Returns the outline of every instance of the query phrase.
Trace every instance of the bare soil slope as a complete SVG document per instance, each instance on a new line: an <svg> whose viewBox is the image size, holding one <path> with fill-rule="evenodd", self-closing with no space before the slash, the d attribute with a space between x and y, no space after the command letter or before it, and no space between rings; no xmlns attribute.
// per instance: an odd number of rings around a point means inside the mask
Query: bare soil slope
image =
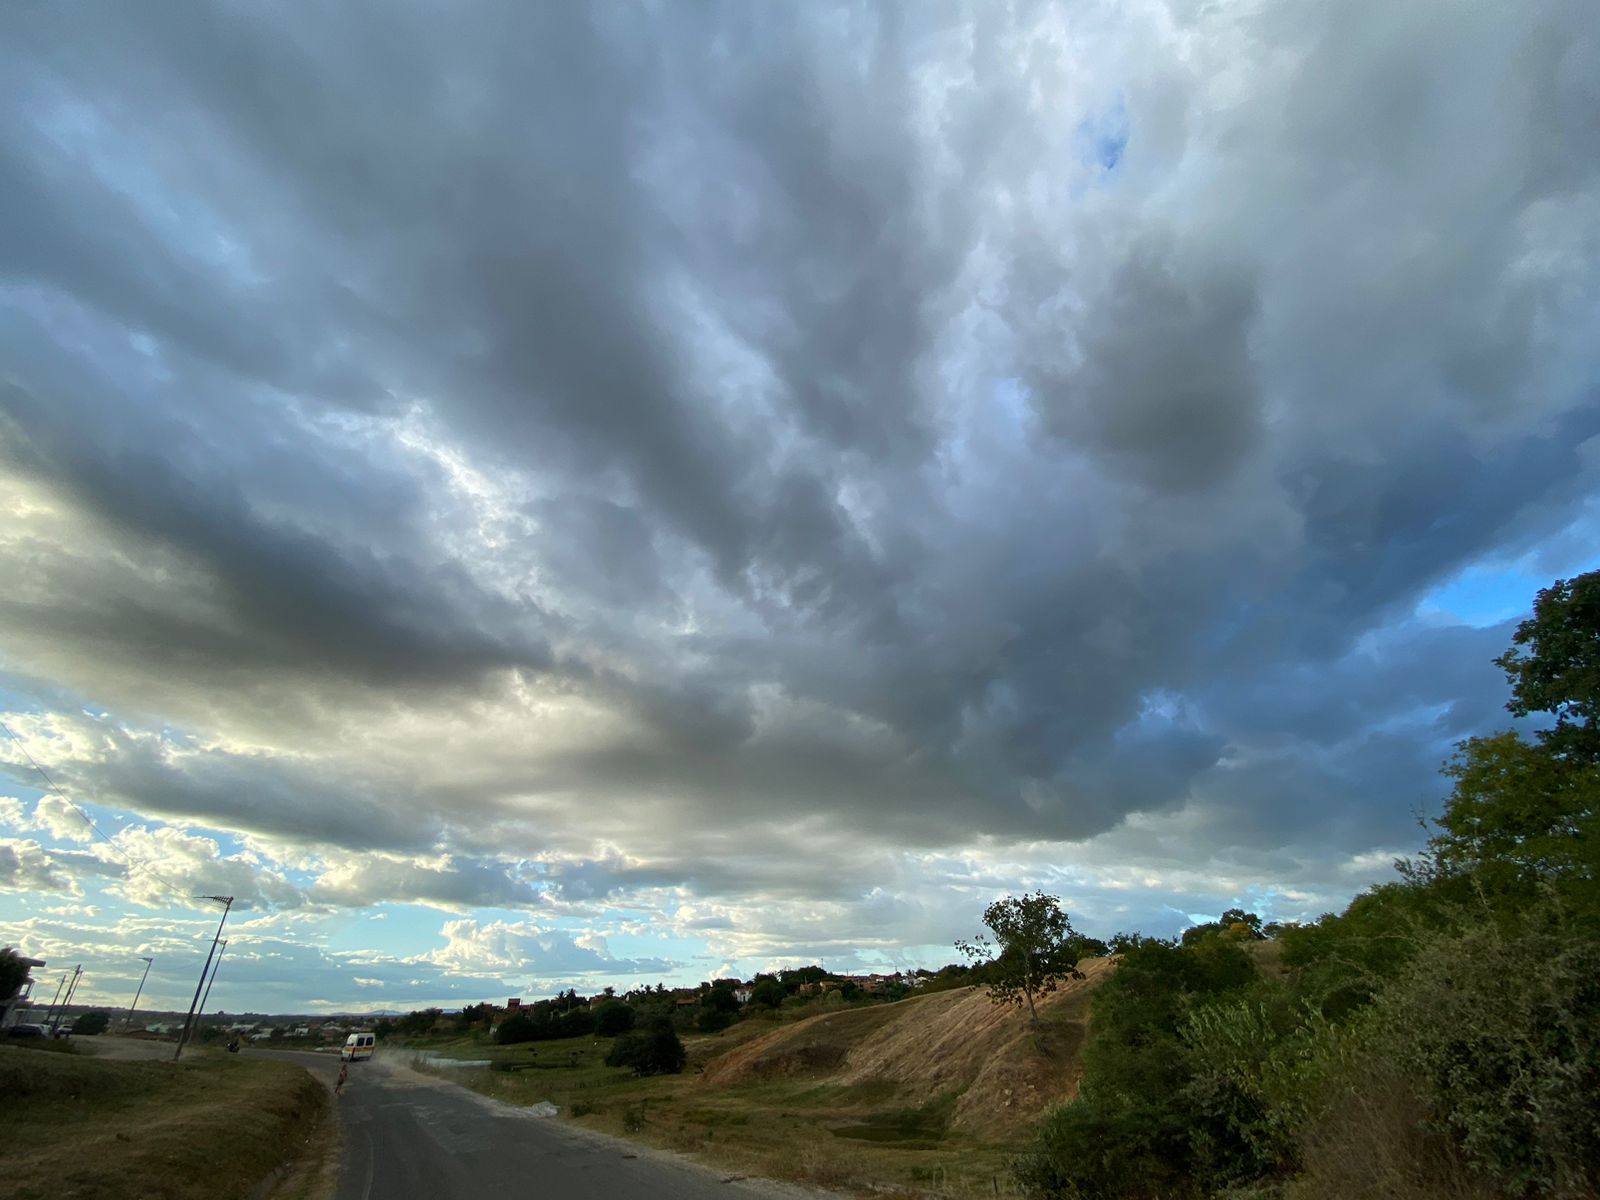
<svg viewBox="0 0 1600 1200"><path fill-rule="evenodd" d="M724 1088L788 1077L810 1077L855 1090L891 1086L896 1102L911 1107L929 1104L942 1097L956 1097L949 1129L985 1140L1011 1140L1048 1106L1076 1093L1091 990L1112 968L1112 959L1092 959L1079 963L1085 979L1066 983L1039 1001L1041 1023L1037 1031L1030 1026L1026 1010L994 1004L980 988L967 988L907 999L898 1003L813 1017L754 1039L708 1062L701 1078L702 1087Z"/></svg>

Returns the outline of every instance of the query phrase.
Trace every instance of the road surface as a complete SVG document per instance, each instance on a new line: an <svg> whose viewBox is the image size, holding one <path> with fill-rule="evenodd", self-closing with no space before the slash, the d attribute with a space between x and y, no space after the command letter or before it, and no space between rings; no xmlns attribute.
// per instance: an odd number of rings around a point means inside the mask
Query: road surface
<svg viewBox="0 0 1600 1200"><path fill-rule="evenodd" d="M554 1118L539 1118L448 1083L386 1063L380 1058L351 1065L349 1081L338 1103L342 1143L336 1200L534 1200L546 1197L600 1197L604 1200L775 1200L818 1195L798 1188L759 1180L738 1180L637 1145L570 1126ZM252 1051L302 1064L331 1086L339 1065L336 1055L283 1051Z"/></svg>

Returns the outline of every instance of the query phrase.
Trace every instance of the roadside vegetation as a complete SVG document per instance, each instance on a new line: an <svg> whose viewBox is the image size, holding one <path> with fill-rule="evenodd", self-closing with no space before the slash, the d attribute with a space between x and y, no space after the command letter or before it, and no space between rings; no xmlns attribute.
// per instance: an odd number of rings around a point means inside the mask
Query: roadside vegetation
<svg viewBox="0 0 1600 1200"><path fill-rule="evenodd" d="M1511 732L1465 741L1445 770L1455 787L1421 854L1400 864L1402 881L1372 889L1314 924L1267 931L1229 920L1187 933L1180 943L1123 937L1118 969L1095 994L1080 1095L1045 1117L1017 1177L1032 1195L1083 1200L1228 1196L1292 1200L1368 1196L1407 1200L1575 1200L1600 1194L1600 680L1600 572L1544 589L1500 664L1510 679L1514 715L1543 714L1549 724L1528 739ZM1275 933L1283 971L1263 972L1246 947L1266 932Z"/></svg>
<svg viewBox="0 0 1600 1200"><path fill-rule="evenodd" d="M1237 908L1172 940L1122 933L1103 943L1076 933L1052 896L1006 898L983 914L992 937L957 944L974 960L873 991L831 983L819 966L741 982L711 980L687 996L660 987L589 1001L568 992L499 1022L486 1004L451 1017L432 1009L377 1026L387 1036L490 1065L448 1076L510 1103L549 1101L581 1123L712 1159L735 1170L878 1194L1015 1195L1081 1200L1319 1200L1371 1195L1397 1200L1580 1200L1600 1195L1600 614L1600 571L1544 589L1500 664L1512 685L1511 713L1545 718L1530 738L1511 732L1464 741L1444 771L1455 787L1419 854L1398 864L1401 876L1308 925L1276 925Z"/></svg>
<svg viewBox="0 0 1600 1200"><path fill-rule="evenodd" d="M20 1045L0 1045L0 1096L6 1097L5 1134L0 1139L0 1177L7 1200L50 1200L63 1195L85 1200L229 1200L294 1194L258 1190L269 1177L297 1159L326 1132L329 1107L326 1090L299 1066L199 1052L179 1063L116 1061L74 1053L50 1053Z"/></svg>
<svg viewBox="0 0 1600 1200"><path fill-rule="evenodd" d="M1018 1196L1007 1166L1017 1147L954 1127L952 1117L960 1092L954 1087L933 1097L907 1099L906 1089L888 1081L840 1084L833 1076L846 1048L866 1038L907 1005L914 1009L921 1001L863 1007L837 1014L847 1025L806 1037L812 1022L752 1020L719 1034L687 1033L681 1040L687 1063L683 1072L637 1075L627 1067L606 1065L615 1046L625 1041L590 1037L503 1046L463 1041L435 1044L433 1054L490 1062L488 1069L423 1068L509 1104L552 1102L564 1117L585 1127L697 1157L730 1174L787 1179L851 1192L911 1196L930 1191L960 1197ZM772 1035L799 1037L804 1048L766 1070L749 1071L729 1083L707 1078L707 1065Z"/></svg>

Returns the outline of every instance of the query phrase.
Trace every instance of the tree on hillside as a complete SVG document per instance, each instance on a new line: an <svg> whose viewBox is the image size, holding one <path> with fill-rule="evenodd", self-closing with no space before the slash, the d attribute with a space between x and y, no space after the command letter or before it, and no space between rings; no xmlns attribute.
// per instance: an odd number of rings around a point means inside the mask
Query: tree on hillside
<svg viewBox="0 0 1600 1200"><path fill-rule="evenodd" d="M1545 712L1555 716L1555 726L1536 735L1540 743L1561 759L1600 764L1600 571L1593 571L1569 580L1559 580L1537 593L1532 616L1518 626L1511 649L1494 661L1506 672L1514 696L1506 706L1516 717Z"/></svg>
<svg viewBox="0 0 1600 1200"><path fill-rule="evenodd" d="M763 978L758 976L761 981L752 989L751 1004L758 1007L774 1009L780 1006L787 994L778 980L769 977Z"/></svg>
<svg viewBox="0 0 1600 1200"><path fill-rule="evenodd" d="M1062 978L1083 978L1076 968L1078 957L1076 938L1067 914L1060 909L1058 898L1041 893L997 900L984 911L983 922L994 934L993 942L983 935L972 941L957 941L955 946L976 963L984 965L989 985L988 994L996 1003L1027 1005L1032 1023L1038 1024L1035 997L1051 992Z"/></svg>
<svg viewBox="0 0 1600 1200"><path fill-rule="evenodd" d="M608 1000L597 1008L594 1013L594 1031L598 1036L613 1037L626 1033L634 1027L636 1018L635 1010L629 1005L619 1000Z"/></svg>
<svg viewBox="0 0 1600 1200"><path fill-rule="evenodd" d="M1239 940L1260 940L1265 937L1261 916L1238 908L1230 908L1219 917L1219 923L1225 932Z"/></svg>
<svg viewBox="0 0 1600 1200"><path fill-rule="evenodd" d="M1570 894L1593 896L1600 883L1600 765L1573 761L1509 733L1464 741L1444 772L1456 782L1427 848L1417 862L1403 864L1407 875L1419 883L1469 879L1492 894L1524 893L1545 883Z"/></svg>
<svg viewBox="0 0 1600 1200"><path fill-rule="evenodd" d="M669 1020L663 1018L654 1022L646 1030L618 1038L606 1056L605 1063L609 1066L631 1068L636 1076L644 1076L681 1073L686 1061L686 1053Z"/></svg>
<svg viewBox="0 0 1600 1200"><path fill-rule="evenodd" d="M1491 895L1531 895L1531 890L1551 885L1591 911L1600 908L1600 676L1600 570L1542 588L1535 598L1533 615L1518 626L1511 649L1494 661L1505 670L1514 695L1506 707L1515 715L1551 714L1556 725L1537 732L1532 743L1511 732L1465 740L1443 772L1455 781L1452 794L1421 859L1402 865L1409 878L1420 883L1467 885Z"/></svg>
<svg viewBox="0 0 1600 1200"><path fill-rule="evenodd" d="M731 987L713 986L703 997L701 1001L701 1007L708 1010L735 1014L740 1006L734 991Z"/></svg>

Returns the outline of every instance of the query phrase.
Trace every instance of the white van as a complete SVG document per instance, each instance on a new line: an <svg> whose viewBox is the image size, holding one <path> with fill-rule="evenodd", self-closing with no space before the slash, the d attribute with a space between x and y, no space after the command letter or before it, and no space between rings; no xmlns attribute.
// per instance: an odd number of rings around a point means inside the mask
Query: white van
<svg viewBox="0 0 1600 1200"><path fill-rule="evenodd" d="M348 1062L367 1060L372 1057L375 1040L374 1033L353 1033L348 1036L345 1044L341 1051L341 1060Z"/></svg>

